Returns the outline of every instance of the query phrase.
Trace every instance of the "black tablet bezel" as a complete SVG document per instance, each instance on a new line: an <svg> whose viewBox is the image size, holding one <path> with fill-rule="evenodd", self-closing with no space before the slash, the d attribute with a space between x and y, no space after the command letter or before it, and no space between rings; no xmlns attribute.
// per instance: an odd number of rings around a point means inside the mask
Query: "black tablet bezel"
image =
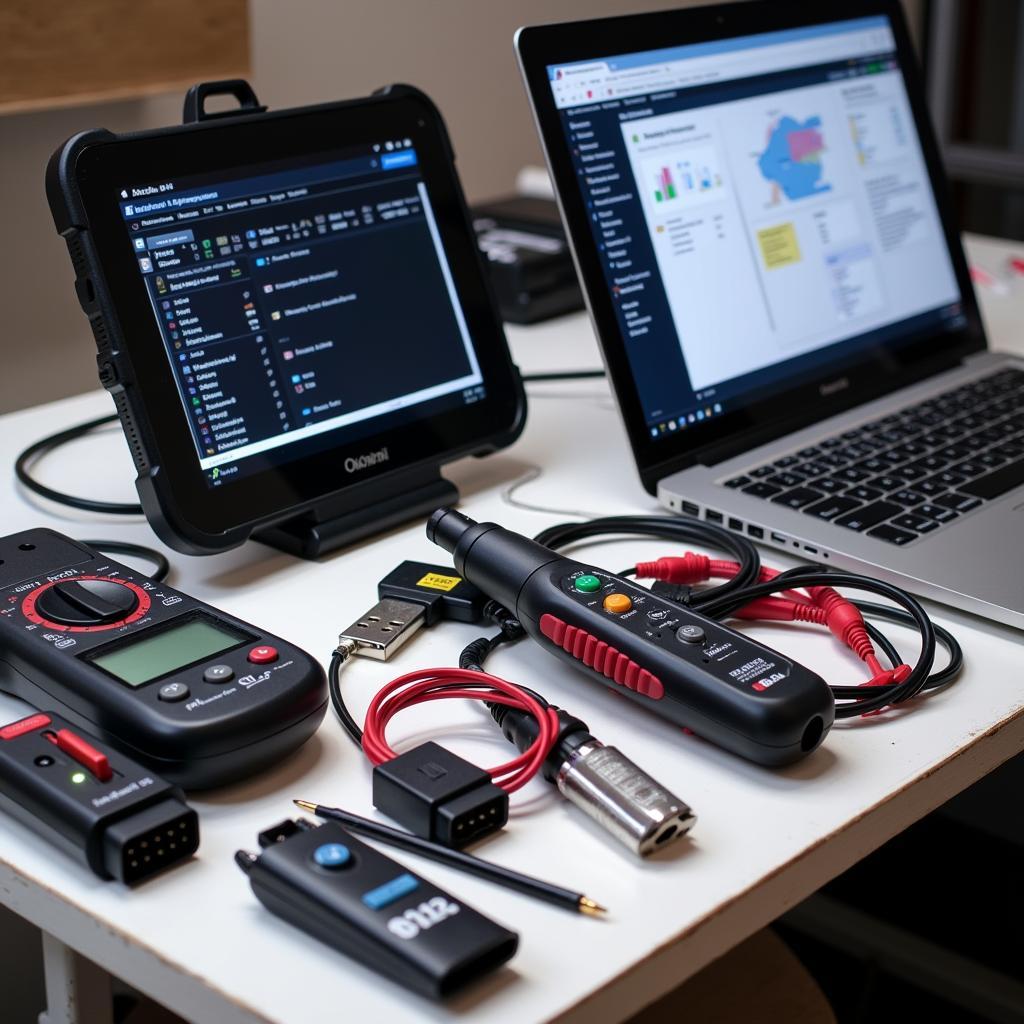
<svg viewBox="0 0 1024 1024"><path fill-rule="evenodd" d="M146 448L147 474L160 505L159 514L176 533L203 547L217 547L217 536L247 534L254 528L303 512L355 485L417 466L441 464L468 453L482 453L512 442L523 426L525 400L477 249L446 131L437 109L424 95L409 87L397 87L366 99L225 119L120 137L106 135L81 145L65 175L77 191L93 255L91 272L103 278L96 288L109 304L107 327L124 351L119 369L133 416L142 420L139 441ZM411 137L482 373L486 394L481 401L339 443L334 448L287 461L216 488L209 487L198 461L191 431L118 205L119 190L128 184L210 173L244 177L252 165L331 152L330 140L338 139L338 151L390 137ZM388 460L359 459L365 452L388 448ZM355 473L343 469L349 458L358 460Z"/></svg>
<svg viewBox="0 0 1024 1024"><path fill-rule="evenodd" d="M516 36L516 49L590 311L643 484L652 494L663 476L697 463L712 464L845 409L937 372L986 347L986 341L952 209L948 185L926 108L914 52L898 0L837 0L827 5L806 0L764 0L524 28ZM549 66L668 47L884 14L890 20L911 106L963 302L966 323L961 329L859 351L848 364L837 362L782 393L657 439L651 437L629 364L626 348L590 227L588 216L546 70ZM841 376L844 388L838 393L827 385Z"/></svg>

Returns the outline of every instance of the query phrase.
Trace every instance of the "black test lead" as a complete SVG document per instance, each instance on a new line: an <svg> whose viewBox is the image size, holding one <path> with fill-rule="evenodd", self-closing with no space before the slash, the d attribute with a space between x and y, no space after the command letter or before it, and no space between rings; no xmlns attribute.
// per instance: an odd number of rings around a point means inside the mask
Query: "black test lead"
<svg viewBox="0 0 1024 1024"><path fill-rule="evenodd" d="M531 877L462 852L442 846L341 809L324 806L310 801L296 799L292 802L300 808L321 818L338 821L350 831L417 854L530 896L576 912L599 917L607 912L605 908L584 894Z"/></svg>

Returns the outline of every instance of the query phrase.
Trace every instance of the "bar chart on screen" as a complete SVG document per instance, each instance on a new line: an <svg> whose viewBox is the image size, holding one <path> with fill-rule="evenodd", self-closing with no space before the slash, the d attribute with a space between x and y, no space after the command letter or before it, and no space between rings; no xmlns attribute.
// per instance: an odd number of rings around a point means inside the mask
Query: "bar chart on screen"
<svg viewBox="0 0 1024 1024"><path fill-rule="evenodd" d="M656 156L645 161L645 176L650 188L649 198L666 212L671 208L690 206L707 200L721 198L720 194L725 184L718 156L713 146L701 146L686 145L666 147Z"/></svg>

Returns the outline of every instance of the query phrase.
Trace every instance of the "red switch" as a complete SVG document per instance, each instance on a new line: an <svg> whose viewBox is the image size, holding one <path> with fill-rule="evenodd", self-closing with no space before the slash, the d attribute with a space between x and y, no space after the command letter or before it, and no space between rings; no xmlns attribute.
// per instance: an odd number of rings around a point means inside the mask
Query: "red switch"
<svg viewBox="0 0 1024 1024"><path fill-rule="evenodd" d="M67 729L61 729L56 734L56 744L58 748L89 770L100 782L107 782L112 778L113 773L106 755L94 748L83 739Z"/></svg>

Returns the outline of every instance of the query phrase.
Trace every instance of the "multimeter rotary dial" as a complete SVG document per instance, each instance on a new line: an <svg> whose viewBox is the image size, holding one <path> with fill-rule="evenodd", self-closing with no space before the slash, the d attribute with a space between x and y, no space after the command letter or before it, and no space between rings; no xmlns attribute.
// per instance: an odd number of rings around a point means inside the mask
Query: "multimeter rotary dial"
<svg viewBox="0 0 1024 1024"><path fill-rule="evenodd" d="M150 608L150 597L143 588L127 580L96 576L79 576L42 585L27 595L22 604L22 613L32 622L55 629L75 631L95 631L114 628L141 619Z"/></svg>

